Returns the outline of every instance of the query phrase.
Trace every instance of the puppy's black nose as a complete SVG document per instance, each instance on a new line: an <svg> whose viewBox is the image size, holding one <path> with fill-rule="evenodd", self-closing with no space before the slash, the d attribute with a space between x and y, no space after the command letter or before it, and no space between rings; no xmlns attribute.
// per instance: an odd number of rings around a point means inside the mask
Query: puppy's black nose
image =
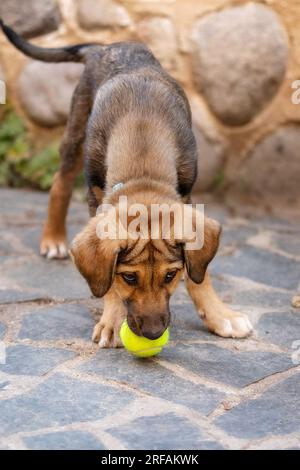
<svg viewBox="0 0 300 470"><path fill-rule="evenodd" d="M144 337L149 339L152 340L158 339L164 333L165 329L161 329L157 331L150 331L142 328L142 334Z"/></svg>

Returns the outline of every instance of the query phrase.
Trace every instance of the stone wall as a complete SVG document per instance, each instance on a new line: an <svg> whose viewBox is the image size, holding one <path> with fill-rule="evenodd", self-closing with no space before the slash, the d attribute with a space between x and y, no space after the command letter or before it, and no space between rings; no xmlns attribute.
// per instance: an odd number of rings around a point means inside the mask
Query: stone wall
<svg viewBox="0 0 300 470"><path fill-rule="evenodd" d="M196 192L225 189L229 198L244 195L247 200L271 205L277 200L288 205L300 202L300 105L292 103L292 83L300 77L300 0L269 0L252 2L243 0L60 0L1 0L0 13L7 22L36 44L47 47L87 41L109 42L132 39L146 42L164 66L184 87L191 102L195 131L199 147L199 178L195 187ZM66 120L71 96L83 67L79 64L45 64L26 59L0 36L0 61L7 84L9 98L26 120L34 138L50 140L62 132L62 127Z"/></svg>

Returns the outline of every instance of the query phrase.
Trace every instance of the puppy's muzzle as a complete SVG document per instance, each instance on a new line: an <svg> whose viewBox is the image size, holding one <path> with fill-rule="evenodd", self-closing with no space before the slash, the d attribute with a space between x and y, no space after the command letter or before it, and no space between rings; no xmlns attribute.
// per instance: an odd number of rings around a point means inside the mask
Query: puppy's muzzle
<svg viewBox="0 0 300 470"><path fill-rule="evenodd" d="M143 336L151 340L155 340L161 336L167 328L170 322L170 314L169 310L165 312L154 313L154 312L147 315L136 314L129 312L127 317L127 321L130 328L134 333L140 336Z"/></svg>

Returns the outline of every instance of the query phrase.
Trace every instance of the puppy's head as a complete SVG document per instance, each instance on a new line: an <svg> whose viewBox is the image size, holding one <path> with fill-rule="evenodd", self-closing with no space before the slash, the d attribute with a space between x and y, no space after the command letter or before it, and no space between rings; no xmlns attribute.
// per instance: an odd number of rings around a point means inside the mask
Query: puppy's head
<svg viewBox="0 0 300 470"><path fill-rule="evenodd" d="M123 239L99 238L96 230L102 215L92 218L84 230L74 239L70 251L71 256L80 273L85 277L93 294L98 297L103 296L112 288L127 307L127 320L130 327L136 334L152 339L158 338L168 326L170 321L169 300L181 277L185 265L188 276L196 283L202 283L207 266L216 253L219 241L220 227L217 222L205 217L203 248L195 249L187 249L188 245L184 239L179 240L174 237L167 238L156 238L137 236L133 237L128 233L128 237Z"/></svg>

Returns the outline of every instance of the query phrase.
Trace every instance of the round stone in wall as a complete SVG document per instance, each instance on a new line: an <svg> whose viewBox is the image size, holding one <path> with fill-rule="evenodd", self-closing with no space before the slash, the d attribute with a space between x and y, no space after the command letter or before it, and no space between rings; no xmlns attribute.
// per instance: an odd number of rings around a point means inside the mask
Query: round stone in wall
<svg viewBox="0 0 300 470"><path fill-rule="evenodd" d="M193 130L197 144L198 166L198 173L196 181L193 187L193 194L217 189L218 185L222 181L223 171L227 149L227 142L220 134L215 125L215 120L208 111L204 101L198 95L190 94L188 96L192 112Z"/></svg>
<svg viewBox="0 0 300 470"><path fill-rule="evenodd" d="M79 24L85 29L89 30L112 27L127 27L131 24L131 20L127 11L123 6L112 0L78 0L78 6L77 13Z"/></svg>
<svg viewBox="0 0 300 470"><path fill-rule="evenodd" d="M56 0L28 0L24 1L16 0L1 0L0 5L0 15L7 24L15 29L18 33L27 38L29 38L48 33L57 29L61 20L60 12Z"/></svg>
<svg viewBox="0 0 300 470"><path fill-rule="evenodd" d="M245 5L229 8L216 13L209 14L195 23L192 36L193 40L192 60L195 85L205 97L211 109L224 124L231 126L238 126L243 125L251 121L275 95L284 77L286 69L289 49L287 33L280 22L276 13L268 7L257 3L250 3Z"/></svg>
<svg viewBox="0 0 300 470"><path fill-rule="evenodd" d="M167 70L171 71L175 69L176 67L177 40L174 26L172 22L169 18L161 17L152 17L150 18L146 18L140 21L137 26L138 38L148 45L155 56Z"/></svg>
<svg viewBox="0 0 300 470"><path fill-rule="evenodd" d="M18 85L18 91L20 99L28 116L34 121L39 124L48 127L58 126L66 123L69 111L72 95L81 75L83 68L83 64L68 63L48 64L37 61L30 61L24 68L21 74Z"/></svg>
<svg viewBox="0 0 300 470"><path fill-rule="evenodd" d="M253 151L250 153L242 164L241 169L235 176L233 185L235 189L242 191L245 195L254 196L258 200L269 199L270 203L277 200L283 203L289 203L300 202L300 126L294 125L288 125L280 128L276 131L257 144Z"/></svg>
<svg viewBox="0 0 300 470"><path fill-rule="evenodd" d="M224 151L219 142L211 141L198 126L194 123L193 129L197 144L198 158L198 173L196 181L193 187L193 193L213 190L222 174L222 170L224 163Z"/></svg>

